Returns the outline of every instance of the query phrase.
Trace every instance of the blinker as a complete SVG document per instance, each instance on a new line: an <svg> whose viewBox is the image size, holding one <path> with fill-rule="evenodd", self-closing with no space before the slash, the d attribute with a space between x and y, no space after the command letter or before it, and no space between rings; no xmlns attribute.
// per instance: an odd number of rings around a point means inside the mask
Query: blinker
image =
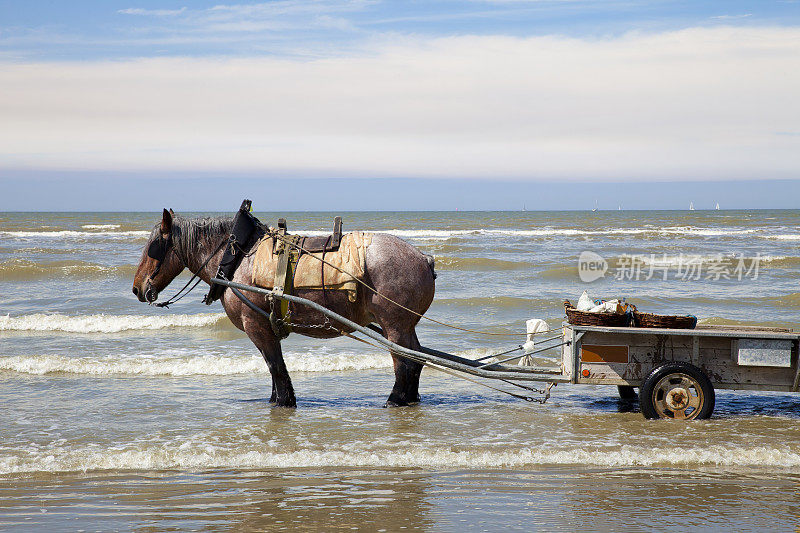
<svg viewBox="0 0 800 533"><path fill-rule="evenodd" d="M159 235L159 238L151 243L150 244L147 251L147 255L151 258L159 261L163 261L166 255L168 247L168 241Z"/></svg>

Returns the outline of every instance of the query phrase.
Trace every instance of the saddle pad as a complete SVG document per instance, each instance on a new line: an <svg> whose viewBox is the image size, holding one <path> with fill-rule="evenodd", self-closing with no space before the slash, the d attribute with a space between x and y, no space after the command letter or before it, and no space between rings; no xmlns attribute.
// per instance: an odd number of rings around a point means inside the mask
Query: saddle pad
<svg viewBox="0 0 800 533"><path fill-rule="evenodd" d="M356 301L358 283L353 277L364 280L366 248L372 243L372 233L354 232L343 235L338 251L324 253L324 260L340 270L321 263L322 253L304 254L300 257L294 274L293 285L295 289L323 289L322 269L324 268L324 289L329 290L347 290L350 302ZM273 237L266 236L258 244L253 263L253 285L269 289L273 288L278 257L273 251L274 247Z"/></svg>

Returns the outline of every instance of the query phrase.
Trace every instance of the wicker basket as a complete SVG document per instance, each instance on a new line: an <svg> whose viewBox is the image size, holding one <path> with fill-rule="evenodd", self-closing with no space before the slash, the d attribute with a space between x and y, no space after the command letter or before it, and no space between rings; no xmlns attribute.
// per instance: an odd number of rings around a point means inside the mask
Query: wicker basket
<svg viewBox="0 0 800 533"><path fill-rule="evenodd" d="M694 329L697 323L697 318L693 316L689 315L682 316L664 315L634 311L633 315L635 327L656 328L683 329Z"/></svg>
<svg viewBox="0 0 800 533"><path fill-rule="evenodd" d="M599 313L579 311L566 299L564 303L567 318L569 323L575 325L601 326L614 327L626 327L630 325L630 314L621 314Z"/></svg>

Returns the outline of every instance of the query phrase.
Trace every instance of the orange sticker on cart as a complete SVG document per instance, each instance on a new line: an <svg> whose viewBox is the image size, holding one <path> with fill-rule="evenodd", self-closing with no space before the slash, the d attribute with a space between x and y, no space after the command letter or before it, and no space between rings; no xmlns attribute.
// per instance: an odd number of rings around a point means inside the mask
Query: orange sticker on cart
<svg viewBox="0 0 800 533"><path fill-rule="evenodd" d="M581 344L581 361L589 363L629 363L629 347L626 345L597 345Z"/></svg>

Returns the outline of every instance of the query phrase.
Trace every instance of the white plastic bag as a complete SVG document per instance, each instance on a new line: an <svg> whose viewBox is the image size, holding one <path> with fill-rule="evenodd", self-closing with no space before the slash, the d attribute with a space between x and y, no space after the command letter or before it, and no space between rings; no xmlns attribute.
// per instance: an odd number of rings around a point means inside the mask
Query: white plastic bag
<svg viewBox="0 0 800 533"><path fill-rule="evenodd" d="M619 304L620 306L619 300L610 300L602 303L593 307L588 311L592 312L610 314L614 314L618 312Z"/></svg>
<svg viewBox="0 0 800 533"><path fill-rule="evenodd" d="M590 311L596 305L592 299L588 295L587 291L584 291L580 297L577 303L576 309L580 311Z"/></svg>
<svg viewBox="0 0 800 533"><path fill-rule="evenodd" d="M527 355L535 350L536 343L535 338L536 334L548 331L550 326L542 319L531 319L526 321L526 326L527 340L522 346L526 356L520 359L518 364L521 366L530 366L534 363L531 356Z"/></svg>

